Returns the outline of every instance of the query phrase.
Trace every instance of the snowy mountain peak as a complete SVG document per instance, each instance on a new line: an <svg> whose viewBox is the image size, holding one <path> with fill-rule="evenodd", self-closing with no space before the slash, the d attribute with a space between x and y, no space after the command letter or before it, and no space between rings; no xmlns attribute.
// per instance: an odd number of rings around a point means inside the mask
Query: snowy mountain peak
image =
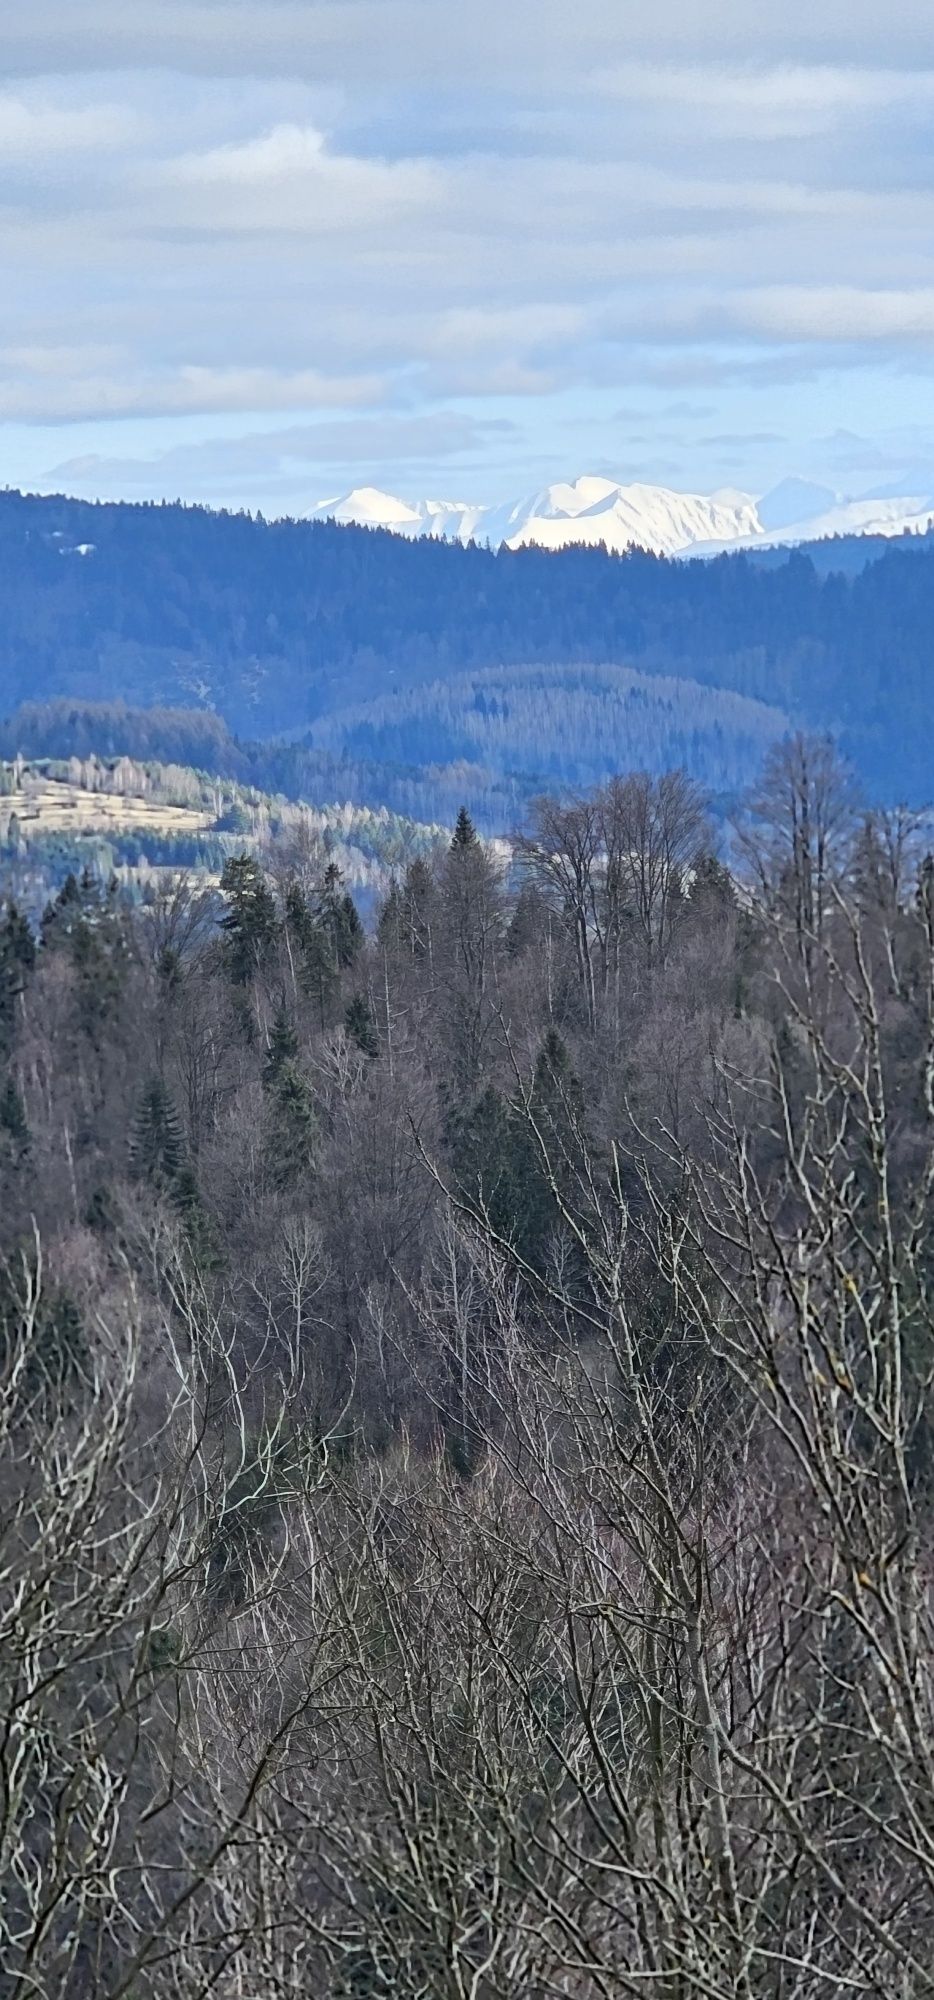
<svg viewBox="0 0 934 2000"><path fill-rule="evenodd" d="M369 485L355 489L337 499L322 501L314 512L346 523L418 530L421 519L420 511L401 500Z"/></svg>
<svg viewBox="0 0 934 2000"><path fill-rule="evenodd" d="M758 526L754 499L740 495L726 504L710 497L683 493L638 482L625 485L590 476L571 483L556 483L519 509L519 517L506 539L512 548L532 544L555 548L571 542L605 546L618 553L635 546L662 555L674 555L700 541L733 538L756 532Z"/></svg>
<svg viewBox="0 0 934 2000"><path fill-rule="evenodd" d="M554 482L532 496L495 506L444 500L407 501L367 485L313 507L311 516L391 530L414 538L422 536L464 542L474 540L515 549L528 546L556 549L572 545L603 546L617 554L636 547L660 555L711 554L725 549L787 544L844 534L895 536L910 529L926 532L934 525L934 499L915 496L843 500L829 489L788 478L761 499L727 488L706 496L639 482L620 484L600 475L584 475L572 480Z"/></svg>

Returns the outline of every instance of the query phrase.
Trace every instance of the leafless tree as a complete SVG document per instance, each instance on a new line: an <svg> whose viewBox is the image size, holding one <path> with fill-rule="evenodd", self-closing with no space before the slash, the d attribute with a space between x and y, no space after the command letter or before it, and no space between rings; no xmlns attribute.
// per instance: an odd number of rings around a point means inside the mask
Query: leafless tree
<svg viewBox="0 0 934 2000"><path fill-rule="evenodd" d="M762 780L748 800L748 817L741 834L742 849L751 862L759 893L769 907L782 898L793 916L793 935L800 958L809 967L821 939L834 892L849 869L858 822L856 783L830 737L798 733L775 746L766 759Z"/></svg>
<svg viewBox="0 0 934 2000"><path fill-rule="evenodd" d="M597 800L582 797L566 803L545 796L535 801L531 813L531 830L516 837L516 850L531 876L558 902L572 936L580 989L590 1030L595 1030L597 1014L596 985L593 957L593 930L596 878L601 856L603 836Z"/></svg>
<svg viewBox="0 0 934 2000"><path fill-rule="evenodd" d="M56 1322L39 1246L6 1274L0 1438L0 1953L0 1992L37 1999L242 1993L233 1974L261 1949L265 1917L257 1882L268 1862L264 1799L325 1674L330 1625L315 1592L314 1494L323 1480L327 1451L310 1451L290 1415L297 1384L294 1375L266 1371L262 1392L249 1381L197 1281L159 1236L157 1248L170 1307L159 1326L143 1314L129 1282L110 1287L105 1310L87 1312L81 1325Z"/></svg>

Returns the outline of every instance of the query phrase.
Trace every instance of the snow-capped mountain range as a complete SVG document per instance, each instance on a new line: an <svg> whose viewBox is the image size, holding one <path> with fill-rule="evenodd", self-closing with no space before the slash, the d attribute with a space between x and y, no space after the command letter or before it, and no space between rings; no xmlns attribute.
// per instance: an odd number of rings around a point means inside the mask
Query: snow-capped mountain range
<svg viewBox="0 0 934 2000"><path fill-rule="evenodd" d="M934 496L885 494L850 500L823 487L792 478L759 497L727 488L704 496L643 483L621 484L600 476L583 476L568 482L557 482L524 499L488 506L441 500L406 501L367 485L312 507L310 516L389 529L413 538L432 537L464 542L472 540L516 548L532 544L556 549L573 544L601 545L617 553L636 546L666 556L715 554L724 550L794 544L839 535L895 535L934 528Z"/></svg>

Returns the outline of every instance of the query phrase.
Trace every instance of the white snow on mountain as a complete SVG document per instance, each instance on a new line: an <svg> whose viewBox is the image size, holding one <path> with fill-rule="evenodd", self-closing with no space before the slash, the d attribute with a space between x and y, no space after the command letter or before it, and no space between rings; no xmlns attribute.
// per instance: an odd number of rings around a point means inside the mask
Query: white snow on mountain
<svg viewBox="0 0 934 2000"><path fill-rule="evenodd" d="M555 549L573 545L604 546L615 553L638 547L660 555L712 555L723 550L788 545L839 535L898 535L909 531L928 532L934 525L934 497L917 495L849 500L801 480L789 479L760 498L730 489L704 496L643 483L620 484L600 476L583 476L568 482L557 482L524 499L493 506L446 500L406 501L372 487L362 487L312 507L310 517L389 529L412 538L429 537L465 542L472 540L516 548L532 545Z"/></svg>

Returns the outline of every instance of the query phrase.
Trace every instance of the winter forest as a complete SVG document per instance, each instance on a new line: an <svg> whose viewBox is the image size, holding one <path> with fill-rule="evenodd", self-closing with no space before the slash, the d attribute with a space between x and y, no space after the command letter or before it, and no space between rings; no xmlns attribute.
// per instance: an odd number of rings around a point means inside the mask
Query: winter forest
<svg viewBox="0 0 934 2000"><path fill-rule="evenodd" d="M0 916L0 1996L31 2000L838 2000L851 1993L914 2000L934 1991L934 1493L929 1392L934 1349L934 867L919 814L865 810L829 738L799 734L767 745L724 866L700 786L678 769L541 792L507 848L481 839L466 809L443 844L392 864L373 920L364 924L338 863L299 815L261 849L226 851L217 883L180 872L135 902L92 870L66 874L39 917L7 893Z"/></svg>

